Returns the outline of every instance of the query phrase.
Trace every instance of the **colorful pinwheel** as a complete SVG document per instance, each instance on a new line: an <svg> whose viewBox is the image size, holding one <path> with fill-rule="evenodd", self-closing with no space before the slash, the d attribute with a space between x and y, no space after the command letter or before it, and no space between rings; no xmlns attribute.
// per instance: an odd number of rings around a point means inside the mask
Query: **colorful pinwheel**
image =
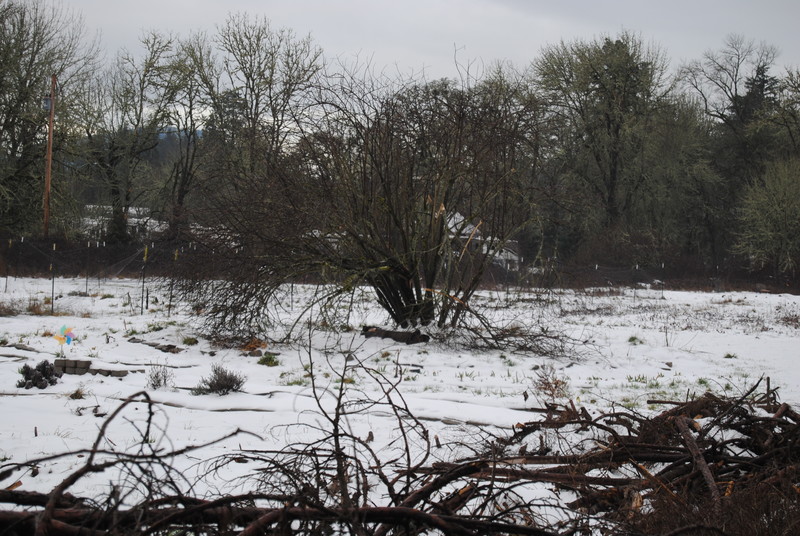
<svg viewBox="0 0 800 536"><path fill-rule="evenodd" d="M67 328L66 326L62 326L59 334L53 336L61 345L66 344L70 345L73 339L74 339L74 335L71 328Z"/></svg>

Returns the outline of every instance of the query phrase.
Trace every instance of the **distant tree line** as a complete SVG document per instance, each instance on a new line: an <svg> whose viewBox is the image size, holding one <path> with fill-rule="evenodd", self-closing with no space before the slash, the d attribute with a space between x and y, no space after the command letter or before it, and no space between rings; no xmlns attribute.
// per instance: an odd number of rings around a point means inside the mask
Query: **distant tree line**
<svg viewBox="0 0 800 536"><path fill-rule="evenodd" d="M218 261L279 277L331 272L341 280L367 280L399 322L456 316L487 267L486 259L512 243L527 267L557 260L620 265L668 263L698 274L749 269L795 279L800 258L800 70L778 68L776 48L735 35L700 58L671 69L665 54L632 32L560 43L532 52L529 66L459 64L456 79L429 80L422 74L388 75L363 64L331 61L311 38L273 27L265 18L232 13L214 32L179 36L150 32L143 34L140 48L101 59L99 44L85 40L82 20L62 5L39 0L9 0L0 4L0 235L40 234L48 114L41 106L53 73L57 78L51 233L78 238L85 220L99 212L103 240L125 243L137 239L131 222L134 209L147 208L163 238L201 241L210 249L228 252ZM447 313L429 305L439 291L448 295Z"/></svg>

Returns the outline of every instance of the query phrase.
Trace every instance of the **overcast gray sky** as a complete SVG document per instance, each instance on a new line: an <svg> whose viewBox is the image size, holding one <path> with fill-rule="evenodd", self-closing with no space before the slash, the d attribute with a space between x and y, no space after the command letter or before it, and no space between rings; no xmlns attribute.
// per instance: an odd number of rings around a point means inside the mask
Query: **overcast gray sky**
<svg viewBox="0 0 800 536"><path fill-rule="evenodd" d="M100 31L103 44L111 57L122 45L134 52L138 37L144 29L158 29L187 35L193 30L206 30L213 33L229 12L244 12L267 16L274 26L291 28L299 35L310 34L328 57L371 57L376 68L397 66L403 73L424 68L429 77L455 76L454 53L457 49L459 61L477 60L487 63L497 60L508 60L522 67L537 57L543 45L616 34L623 30L637 32L646 41L658 44L675 67L684 60L699 59L704 51L721 49L727 34L737 33L757 42L763 41L779 48L776 75L786 66L800 67L800 1L796 0L638 0L240 0L66 0L64 5L82 14L89 32Z"/></svg>

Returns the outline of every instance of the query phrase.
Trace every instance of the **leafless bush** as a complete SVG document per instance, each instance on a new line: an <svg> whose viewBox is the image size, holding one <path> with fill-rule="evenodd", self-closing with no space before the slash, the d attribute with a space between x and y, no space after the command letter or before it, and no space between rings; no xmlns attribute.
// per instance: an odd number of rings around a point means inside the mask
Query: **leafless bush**
<svg viewBox="0 0 800 536"><path fill-rule="evenodd" d="M204 313L217 332L264 329L288 282L328 283L332 296L362 285L372 288L373 298L400 327L434 324L439 327L456 326L469 309L468 302L492 266L495 257L529 218L527 178L536 158L529 158L530 133L537 128L539 108L519 73L502 68L479 80L467 72L461 82L374 78L371 73L347 69L321 83L305 108L313 118L291 125L297 142L259 167L214 185L206 194L208 230L197 234L198 252L179 261L175 287L187 300L205 304Z"/></svg>
<svg viewBox="0 0 800 536"><path fill-rule="evenodd" d="M206 378L202 378L198 385L191 392L196 395L211 394L226 395L232 392L242 391L241 390L246 380L245 376L229 370L217 363L212 365L212 370L210 375Z"/></svg>
<svg viewBox="0 0 800 536"><path fill-rule="evenodd" d="M569 381L567 377L559 374L552 365L543 365L535 371L536 377L532 385L532 389L534 396L545 399L544 401L552 402L569 397Z"/></svg>
<svg viewBox="0 0 800 536"><path fill-rule="evenodd" d="M165 365L158 365L151 367L151 368L148 374L147 389L159 390L157 389L170 389L174 388L174 372Z"/></svg>

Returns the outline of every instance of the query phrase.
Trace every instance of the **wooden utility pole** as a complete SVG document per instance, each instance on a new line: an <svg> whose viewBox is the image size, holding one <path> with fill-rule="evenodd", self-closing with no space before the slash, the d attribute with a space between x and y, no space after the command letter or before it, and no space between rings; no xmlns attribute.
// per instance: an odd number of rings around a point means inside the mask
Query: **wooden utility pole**
<svg viewBox="0 0 800 536"><path fill-rule="evenodd" d="M55 103L55 96L57 80L54 73L51 78L51 90L49 102L48 138L47 145L45 171L45 181L43 205L44 211L44 215L43 232L44 238L48 238L49 230L50 208L51 175L52 167L53 135L54 125Z"/></svg>

